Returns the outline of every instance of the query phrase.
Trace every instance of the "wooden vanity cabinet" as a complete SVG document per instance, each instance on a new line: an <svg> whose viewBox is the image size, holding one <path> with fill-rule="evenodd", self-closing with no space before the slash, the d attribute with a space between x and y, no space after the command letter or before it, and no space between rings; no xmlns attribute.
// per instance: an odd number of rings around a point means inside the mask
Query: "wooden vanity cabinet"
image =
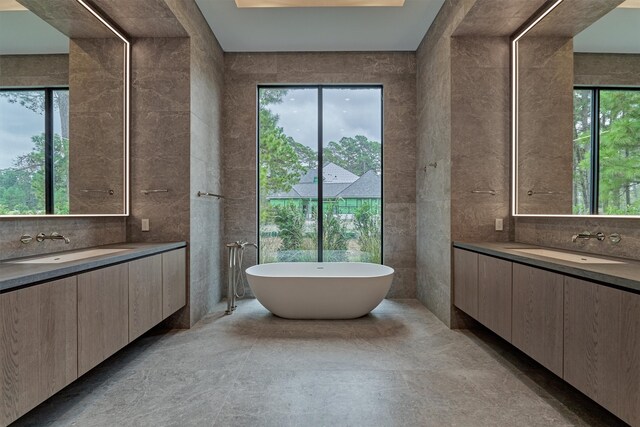
<svg viewBox="0 0 640 427"><path fill-rule="evenodd" d="M461 249L454 248L454 305L480 322L506 340L511 341L512 327L511 311L512 297L512 266L511 262Z"/></svg>
<svg viewBox="0 0 640 427"><path fill-rule="evenodd" d="M454 280L455 284L454 291L454 305L476 319L478 315L478 254L474 252L455 248L454 251Z"/></svg>
<svg viewBox="0 0 640 427"><path fill-rule="evenodd" d="M564 275L516 263L513 266L512 290L513 294L512 309L512 344L530 356L558 376L562 377L563 373L563 307Z"/></svg>
<svg viewBox="0 0 640 427"><path fill-rule="evenodd" d="M103 361L186 304L186 250L182 248L114 265L102 267L70 277L6 292L0 295L0 426L8 425Z"/></svg>
<svg viewBox="0 0 640 427"><path fill-rule="evenodd" d="M164 319L186 305L186 251L183 247L182 249L166 252L162 254L162 274L163 300L162 315Z"/></svg>
<svg viewBox="0 0 640 427"><path fill-rule="evenodd" d="M640 295L565 276L564 309L564 379L572 385L631 425L640 425Z"/></svg>
<svg viewBox="0 0 640 427"><path fill-rule="evenodd" d="M621 347L619 372L620 370L620 383L619 387L620 403L620 409L619 416L629 424L633 426L640 426L640 295L623 292L621 319L622 324L620 341Z"/></svg>
<svg viewBox="0 0 640 427"><path fill-rule="evenodd" d="M512 328L512 262L484 255L478 255L478 315L477 320L506 340L511 342Z"/></svg>
<svg viewBox="0 0 640 427"><path fill-rule="evenodd" d="M77 320L76 277L67 278L0 294L0 425L7 425L45 400L72 382L77 378Z"/></svg>
<svg viewBox="0 0 640 427"><path fill-rule="evenodd" d="M640 294L534 267L460 249L454 247L454 304L592 399L632 426L640 426ZM477 299L477 312L474 303Z"/></svg>
<svg viewBox="0 0 640 427"><path fill-rule="evenodd" d="M163 254L153 256L136 260L129 263L128 278L129 286L128 290L129 294L129 342L134 340L160 322L163 318L163 275L162 271L163 263Z"/></svg>
<svg viewBox="0 0 640 427"><path fill-rule="evenodd" d="M78 275L78 375L81 376L129 343L129 300L128 277L128 263L98 269Z"/></svg>

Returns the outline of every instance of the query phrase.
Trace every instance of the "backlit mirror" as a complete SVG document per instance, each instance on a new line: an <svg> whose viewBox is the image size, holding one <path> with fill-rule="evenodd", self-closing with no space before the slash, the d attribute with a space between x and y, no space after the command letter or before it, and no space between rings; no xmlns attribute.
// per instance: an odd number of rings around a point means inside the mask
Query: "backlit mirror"
<svg viewBox="0 0 640 427"><path fill-rule="evenodd" d="M618 216L640 216L640 0L556 0L549 2L532 21L515 34L512 40L513 92L513 163L512 210L514 215L567 216L581 215Z"/></svg>
<svg viewBox="0 0 640 427"><path fill-rule="evenodd" d="M129 64L130 48L128 40L83 0L0 0L0 216L43 216L47 215L96 216L101 215L116 216L128 214L128 168Z"/></svg>

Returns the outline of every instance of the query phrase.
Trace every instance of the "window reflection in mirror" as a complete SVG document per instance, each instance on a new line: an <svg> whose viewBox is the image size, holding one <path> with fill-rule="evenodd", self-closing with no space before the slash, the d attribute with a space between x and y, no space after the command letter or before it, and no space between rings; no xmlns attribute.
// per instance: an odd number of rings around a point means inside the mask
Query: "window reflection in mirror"
<svg viewBox="0 0 640 427"><path fill-rule="evenodd" d="M598 213L609 215L621 214L640 215L640 202L639 193L640 175L638 171L640 167L640 90L599 90L599 158L598 209Z"/></svg>
<svg viewBox="0 0 640 427"><path fill-rule="evenodd" d="M0 10L0 215L126 215L128 211L128 125L128 85L126 73L130 52L126 37L111 30L76 0L21 0L16 8Z"/></svg>
<svg viewBox="0 0 640 427"><path fill-rule="evenodd" d="M514 142L517 146L514 162L514 215L575 215L640 216L640 41L640 9L620 0L597 2L586 0L563 0L532 27L514 35L515 116L514 125Z"/></svg>
<svg viewBox="0 0 640 427"><path fill-rule="evenodd" d="M0 154L0 214L45 214L45 173L44 144L45 136L44 105L44 91L37 91L0 91Z"/></svg>
<svg viewBox="0 0 640 427"><path fill-rule="evenodd" d="M592 140L591 136L592 116L592 90L575 89L574 92L574 133L573 156L573 214L589 214L591 211L591 186L592 164Z"/></svg>

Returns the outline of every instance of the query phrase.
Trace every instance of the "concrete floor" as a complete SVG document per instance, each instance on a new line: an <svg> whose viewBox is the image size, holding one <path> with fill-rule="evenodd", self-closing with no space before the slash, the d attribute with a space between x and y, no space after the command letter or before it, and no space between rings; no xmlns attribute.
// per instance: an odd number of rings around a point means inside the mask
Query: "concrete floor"
<svg viewBox="0 0 640 427"><path fill-rule="evenodd" d="M485 330L471 332L449 330L416 300L386 300L371 315L352 321L293 321L273 317L255 299L241 302L234 316L210 315L190 330L143 337L19 420L15 425L96 426L344 426L548 426L623 425L617 419L509 345Z"/></svg>

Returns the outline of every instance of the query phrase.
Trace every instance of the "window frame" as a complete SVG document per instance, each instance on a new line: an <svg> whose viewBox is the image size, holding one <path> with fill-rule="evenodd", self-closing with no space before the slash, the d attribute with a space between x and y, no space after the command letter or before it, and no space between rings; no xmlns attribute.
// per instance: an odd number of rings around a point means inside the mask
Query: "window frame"
<svg viewBox="0 0 640 427"><path fill-rule="evenodd" d="M257 84L256 89L256 184L256 205L257 255L258 263L261 258L260 249L260 163L260 89L317 89L317 109L318 121L317 125L318 177L322 175L323 154L323 89L380 89L380 128L381 132L380 149L380 166L381 170L380 181L381 185L380 202L380 256L381 264L384 263L384 127L384 84L361 84ZM323 206L324 202L323 187L323 180L317 179L318 190L317 195L317 257L317 262L323 262L324 249L323 235L324 231L323 222Z"/></svg>
<svg viewBox="0 0 640 427"><path fill-rule="evenodd" d="M44 164L45 186L45 215L51 215L55 213L54 188L54 158L53 153L54 149L53 98L54 91L69 91L69 86L46 86L44 87L17 87L19 88L6 87L0 88L0 92L37 92L39 91L44 93Z"/></svg>
<svg viewBox="0 0 640 427"><path fill-rule="evenodd" d="M599 213L600 183L600 91L631 91L640 92L640 87L611 86L593 85L574 85L572 90L590 91L591 95L590 120L591 118L590 134L590 152L591 159L590 172L589 176L590 180L589 184L590 198L589 215L596 215L608 217L608 215Z"/></svg>

